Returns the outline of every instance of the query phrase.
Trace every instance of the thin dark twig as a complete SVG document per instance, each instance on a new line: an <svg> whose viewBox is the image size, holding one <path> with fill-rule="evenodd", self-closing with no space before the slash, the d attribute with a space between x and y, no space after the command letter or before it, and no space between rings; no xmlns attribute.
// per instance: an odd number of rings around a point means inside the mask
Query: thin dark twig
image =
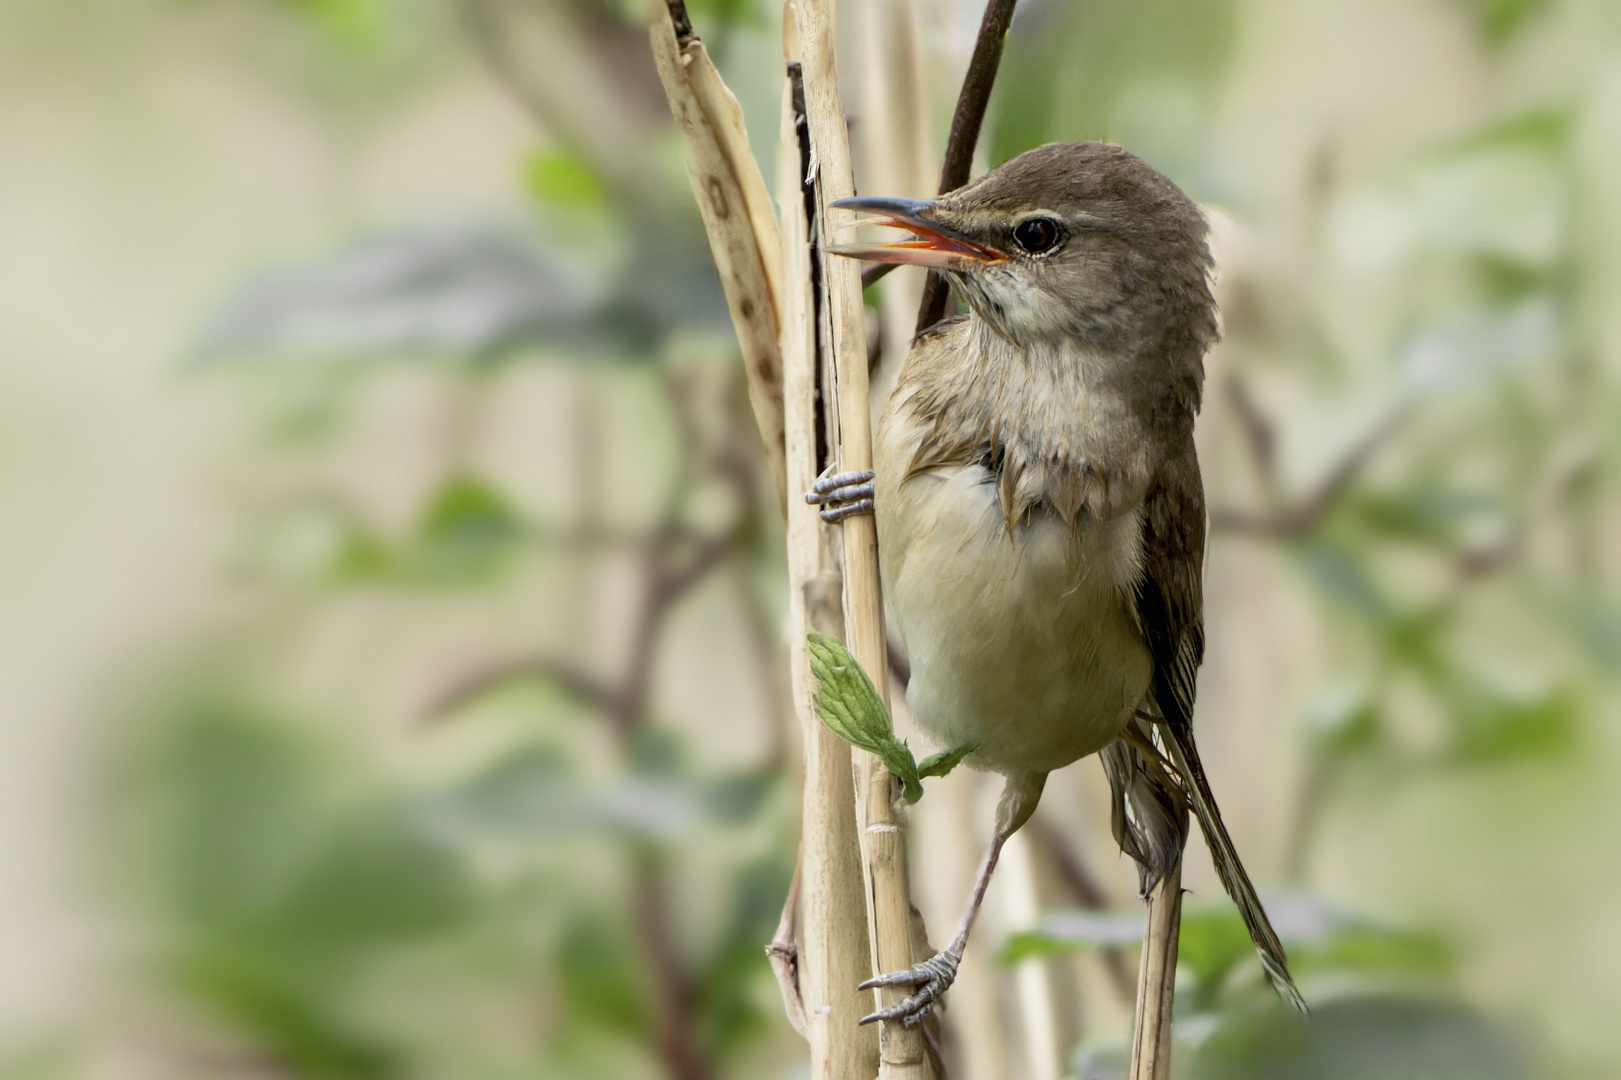
<svg viewBox="0 0 1621 1080"><path fill-rule="evenodd" d="M969 177L976 148L1017 0L988 0L976 42L954 112L941 174L939 193L944 194L964 185ZM925 286L916 329L920 333L945 317L950 287L940 274L930 272Z"/></svg>
<svg viewBox="0 0 1621 1080"><path fill-rule="evenodd" d="M684 0L666 0L666 6L670 15L673 26L678 47L683 48L697 37L688 14Z"/></svg>
<svg viewBox="0 0 1621 1080"><path fill-rule="evenodd" d="M611 711L618 697L615 688L565 661L554 658L541 657L523 659L495 665L480 671L456 684L440 695L428 711L429 721L441 720L495 686L525 678L549 681L583 704L605 712Z"/></svg>
<svg viewBox="0 0 1621 1080"><path fill-rule="evenodd" d="M939 192L943 194L967 183L978 140L1017 0L989 0L955 110L942 169Z"/></svg>

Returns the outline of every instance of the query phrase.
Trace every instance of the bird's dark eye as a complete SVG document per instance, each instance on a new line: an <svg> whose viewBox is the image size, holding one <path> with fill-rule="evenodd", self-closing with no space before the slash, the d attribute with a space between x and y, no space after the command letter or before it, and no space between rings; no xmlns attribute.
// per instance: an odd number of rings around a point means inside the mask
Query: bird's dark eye
<svg viewBox="0 0 1621 1080"><path fill-rule="evenodd" d="M1027 253L1040 254L1053 248L1058 242L1060 234L1057 224L1049 218L1036 217L1028 219L1018 224L1013 231L1013 238Z"/></svg>

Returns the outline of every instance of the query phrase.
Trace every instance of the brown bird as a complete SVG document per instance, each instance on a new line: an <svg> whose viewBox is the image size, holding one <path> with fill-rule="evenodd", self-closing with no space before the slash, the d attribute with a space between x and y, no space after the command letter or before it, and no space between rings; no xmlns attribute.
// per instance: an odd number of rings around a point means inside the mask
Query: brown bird
<svg viewBox="0 0 1621 1080"><path fill-rule="evenodd" d="M807 495L829 521L875 511L884 591L912 667L906 700L924 731L942 747L974 745L968 764L1006 776L992 840L959 930L946 949L918 966L862 984L916 987L909 999L865 1019L919 1022L953 979L1001 847L1035 810L1048 772L1100 751L1113 793L1112 827L1122 848L1137 861L1144 895L1177 865L1194 811L1224 886L1237 904L1275 989L1303 1009L1279 941L1235 851L1200 763L1192 728L1196 674L1204 652L1201 579L1207 519L1193 435L1203 384L1203 355L1218 337L1206 219L1173 182L1119 146L1087 141L1030 150L938 201L856 197L835 204L912 233L903 243L835 245L836 254L937 269L965 297L971 313L941 322L916 337L877 429L874 472L829 476Z"/></svg>

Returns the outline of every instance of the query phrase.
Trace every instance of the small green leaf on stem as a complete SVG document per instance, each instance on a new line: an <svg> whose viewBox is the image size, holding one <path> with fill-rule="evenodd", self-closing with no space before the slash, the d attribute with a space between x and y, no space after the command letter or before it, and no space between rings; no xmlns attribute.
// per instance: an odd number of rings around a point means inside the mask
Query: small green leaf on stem
<svg viewBox="0 0 1621 1080"><path fill-rule="evenodd" d="M978 744L966 744L951 749L938 752L927 757L917 765L920 777L941 777L947 775L971 753L978 749Z"/></svg>
<svg viewBox="0 0 1621 1080"><path fill-rule="evenodd" d="M819 717L842 740L876 755L890 772L901 779L906 802L915 804L922 795L921 777L944 775L976 747L964 746L929 756L920 768L906 742L896 738L890 717L869 677L837 638L814 633L807 637L810 668L820 684L813 702Z"/></svg>

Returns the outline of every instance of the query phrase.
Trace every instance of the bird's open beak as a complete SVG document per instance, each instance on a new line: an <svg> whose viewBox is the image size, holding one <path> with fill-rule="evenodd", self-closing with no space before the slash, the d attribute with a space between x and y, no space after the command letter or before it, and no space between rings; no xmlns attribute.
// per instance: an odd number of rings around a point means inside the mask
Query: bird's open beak
<svg viewBox="0 0 1621 1080"><path fill-rule="evenodd" d="M869 214L883 215L881 220L860 223L903 229L913 234L912 239L888 244L830 244L826 250L832 253L879 263L916 264L938 269L961 269L1006 260L1003 254L961 236L934 219L935 201L880 197L843 199L832 203L833 207Z"/></svg>

